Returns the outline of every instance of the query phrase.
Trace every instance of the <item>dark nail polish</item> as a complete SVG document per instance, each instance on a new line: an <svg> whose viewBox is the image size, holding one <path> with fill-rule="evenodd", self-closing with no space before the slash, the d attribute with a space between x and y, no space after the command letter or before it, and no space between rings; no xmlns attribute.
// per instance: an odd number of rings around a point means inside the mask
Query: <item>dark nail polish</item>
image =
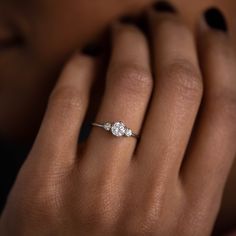
<svg viewBox="0 0 236 236"><path fill-rule="evenodd" d="M147 36L149 32L149 26L145 15L144 15L138 19L137 24L138 28Z"/></svg>
<svg viewBox="0 0 236 236"><path fill-rule="evenodd" d="M149 31L147 31L148 29L145 15L141 15L137 18L131 17L129 16L125 16L120 19L120 22L124 24L130 24L135 26L139 28L142 32L146 33Z"/></svg>
<svg viewBox="0 0 236 236"><path fill-rule="evenodd" d="M153 5L155 10L159 12L164 12L175 13L177 12L175 8L169 3L166 1L158 1Z"/></svg>
<svg viewBox="0 0 236 236"><path fill-rule="evenodd" d="M122 16L124 17L120 18L120 22L126 24L135 24L135 21L132 17L128 16Z"/></svg>
<svg viewBox="0 0 236 236"><path fill-rule="evenodd" d="M208 25L210 27L214 29L219 30L226 32L227 32L228 29L227 26L225 19L221 12L216 8L211 8L206 11L204 15L205 17L206 22Z"/></svg>
<svg viewBox="0 0 236 236"><path fill-rule="evenodd" d="M82 49L82 53L87 55L90 56L96 57L97 56L101 53L102 49L101 47L95 44L90 44L88 45Z"/></svg>

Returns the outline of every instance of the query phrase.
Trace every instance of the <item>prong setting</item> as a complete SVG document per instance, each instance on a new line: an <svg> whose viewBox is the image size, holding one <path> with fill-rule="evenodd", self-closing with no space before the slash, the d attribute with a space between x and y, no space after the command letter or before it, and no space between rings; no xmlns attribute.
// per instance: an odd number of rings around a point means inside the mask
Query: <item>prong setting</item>
<svg viewBox="0 0 236 236"><path fill-rule="evenodd" d="M121 121L115 121L117 122L113 122L95 123L91 124L94 126L100 127L109 132L114 136L117 137L133 137L138 138L138 135L136 134Z"/></svg>

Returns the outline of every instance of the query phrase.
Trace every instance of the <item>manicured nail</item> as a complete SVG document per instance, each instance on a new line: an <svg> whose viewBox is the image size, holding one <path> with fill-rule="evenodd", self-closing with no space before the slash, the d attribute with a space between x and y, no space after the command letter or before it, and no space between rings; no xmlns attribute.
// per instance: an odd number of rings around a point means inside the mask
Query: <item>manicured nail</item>
<svg viewBox="0 0 236 236"><path fill-rule="evenodd" d="M82 53L89 56L95 57L99 55L101 53L102 49L101 47L95 44L88 44L87 46L82 49Z"/></svg>
<svg viewBox="0 0 236 236"><path fill-rule="evenodd" d="M121 23L126 24L132 25L138 27L143 33L147 33L148 31L147 23L146 21L146 17L143 16L145 15L140 15L140 16L136 18L129 16L122 17L120 20Z"/></svg>
<svg viewBox="0 0 236 236"><path fill-rule="evenodd" d="M175 7L172 6L169 2L165 1L157 1L153 6L156 11L159 12L164 12L175 13L177 12L175 8Z"/></svg>
<svg viewBox="0 0 236 236"><path fill-rule="evenodd" d="M129 16L122 16L124 17L120 18L120 22L126 24L135 24L135 19Z"/></svg>
<svg viewBox="0 0 236 236"><path fill-rule="evenodd" d="M227 32L228 29L227 24L223 15L217 8L209 8L204 14L207 25L211 28L216 30L220 30L226 32Z"/></svg>

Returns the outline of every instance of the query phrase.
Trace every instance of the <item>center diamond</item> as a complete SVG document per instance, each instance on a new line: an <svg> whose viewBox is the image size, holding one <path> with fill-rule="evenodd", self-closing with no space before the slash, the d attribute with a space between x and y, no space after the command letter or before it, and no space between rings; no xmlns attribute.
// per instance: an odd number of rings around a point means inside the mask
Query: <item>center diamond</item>
<svg viewBox="0 0 236 236"><path fill-rule="evenodd" d="M112 134L118 137L124 136L125 132L126 132L126 128L123 122L116 122L112 125L111 130Z"/></svg>

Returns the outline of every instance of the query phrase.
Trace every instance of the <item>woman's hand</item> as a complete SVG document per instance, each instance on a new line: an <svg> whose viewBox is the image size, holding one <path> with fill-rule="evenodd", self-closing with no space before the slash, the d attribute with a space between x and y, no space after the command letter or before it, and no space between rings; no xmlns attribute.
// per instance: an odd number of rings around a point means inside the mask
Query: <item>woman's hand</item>
<svg viewBox="0 0 236 236"><path fill-rule="evenodd" d="M18 177L0 221L1 235L66 235L101 236L150 235L209 235L211 231L218 211L225 182L235 155L236 119L236 76L235 57L228 37L225 32L210 28L203 21L199 26L197 41L197 48L193 35L176 14L169 12L155 12L151 9L148 13L148 19L151 31L151 54L146 36L135 25L115 23L112 30L112 54L108 69L105 92L96 120L98 122L122 120L136 132L140 134L140 141L133 138L117 138L95 126L84 146L80 146L77 142L81 126L88 106L91 88L96 74L97 60L81 54L76 54L66 66L51 96L44 120L32 150Z"/></svg>

